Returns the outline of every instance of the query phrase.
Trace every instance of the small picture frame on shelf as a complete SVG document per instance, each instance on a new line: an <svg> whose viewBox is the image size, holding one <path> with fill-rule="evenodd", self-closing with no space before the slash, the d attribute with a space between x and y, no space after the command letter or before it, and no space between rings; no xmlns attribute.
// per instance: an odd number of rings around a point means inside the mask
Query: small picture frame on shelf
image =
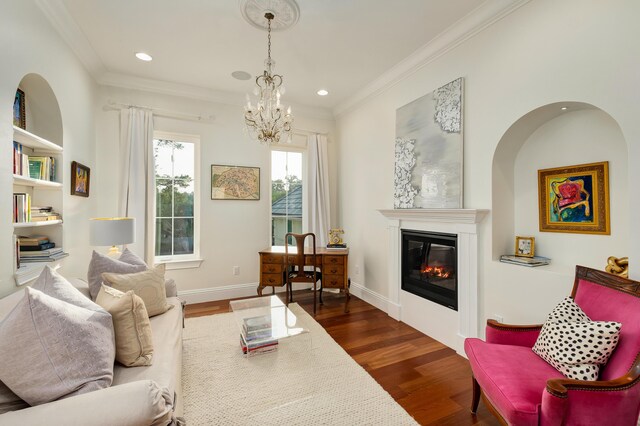
<svg viewBox="0 0 640 426"><path fill-rule="evenodd" d="M14 102L13 109L13 125L21 128L26 130L26 124L25 101L25 93L21 89L17 89Z"/></svg>
<svg viewBox="0 0 640 426"><path fill-rule="evenodd" d="M74 161L71 164L71 195L75 195L85 197L89 197L90 181L90 168Z"/></svg>
<svg viewBox="0 0 640 426"><path fill-rule="evenodd" d="M535 237L528 237L516 236L515 245L515 255L521 257L534 257L535 253Z"/></svg>

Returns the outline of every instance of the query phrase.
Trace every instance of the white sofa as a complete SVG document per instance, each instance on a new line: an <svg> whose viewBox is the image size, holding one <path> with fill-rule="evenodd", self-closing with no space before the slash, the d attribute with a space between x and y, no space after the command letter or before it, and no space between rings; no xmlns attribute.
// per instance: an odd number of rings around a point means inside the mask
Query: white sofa
<svg viewBox="0 0 640 426"><path fill-rule="evenodd" d="M145 367L125 367L115 363L112 387L63 399L40 405L7 412L0 415L0 425L98 425L128 425L132 426L182 424L182 347L183 305L176 296L175 285L171 280L167 283L167 301L175 306L163 314L150 318L154 348L153 365ZM0 321L2 321L24 295L22 290L0 299ZM89 291L87 283L77 278L69 281L89 298Z"/></svg>

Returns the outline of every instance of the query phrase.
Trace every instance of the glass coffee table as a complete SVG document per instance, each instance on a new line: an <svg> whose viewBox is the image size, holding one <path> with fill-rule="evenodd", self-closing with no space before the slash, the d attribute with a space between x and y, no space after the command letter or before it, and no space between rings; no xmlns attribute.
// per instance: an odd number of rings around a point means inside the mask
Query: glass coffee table
<svg viewBox="0 0 640 426"><path fill-rule="evenodd" d="M294 337L304 335L308 338L294 339L310 342L309 331L301 325L298 317L276 296L269 296L233 301L229 302L234 322L240 333L240 343L243 353L247 356L275 351L284 341Z"/></svg>

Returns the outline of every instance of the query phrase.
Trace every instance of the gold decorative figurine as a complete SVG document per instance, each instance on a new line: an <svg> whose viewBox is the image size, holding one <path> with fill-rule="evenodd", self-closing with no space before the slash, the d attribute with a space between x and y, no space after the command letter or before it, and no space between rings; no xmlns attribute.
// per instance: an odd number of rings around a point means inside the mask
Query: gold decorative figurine
<svg viewBox="0 0 640 426"><path fill-rule="evenodd" d="M341 228L333 228L329 230L329 236L328 240L329 240L327 247L335 247L342 248L346 247L346 244L344 244L342 236L344 234L344 230Z"/></svg>
<svg viewBox="0 0 640 426"><path fill-rule="evenodd" d="M611 274L623 277L628 279L628 257L617 258L613 256L609 256L607 260L607 264L605 268L605 271Z"/></svg>

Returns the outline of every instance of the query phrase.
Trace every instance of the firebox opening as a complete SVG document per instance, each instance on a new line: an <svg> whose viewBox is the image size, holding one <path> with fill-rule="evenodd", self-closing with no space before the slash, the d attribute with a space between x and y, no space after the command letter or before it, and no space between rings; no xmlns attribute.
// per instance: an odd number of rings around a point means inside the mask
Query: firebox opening
<svg viewBox="0 0 640 426"><path fill-rule="evenodd" d="M456 249L458 237L454 234L446 234L407 230L402 230L402 245L401 260L402 276L401 289L422 297L457 311L458 307L457 282L457 256Z"/></svg>

